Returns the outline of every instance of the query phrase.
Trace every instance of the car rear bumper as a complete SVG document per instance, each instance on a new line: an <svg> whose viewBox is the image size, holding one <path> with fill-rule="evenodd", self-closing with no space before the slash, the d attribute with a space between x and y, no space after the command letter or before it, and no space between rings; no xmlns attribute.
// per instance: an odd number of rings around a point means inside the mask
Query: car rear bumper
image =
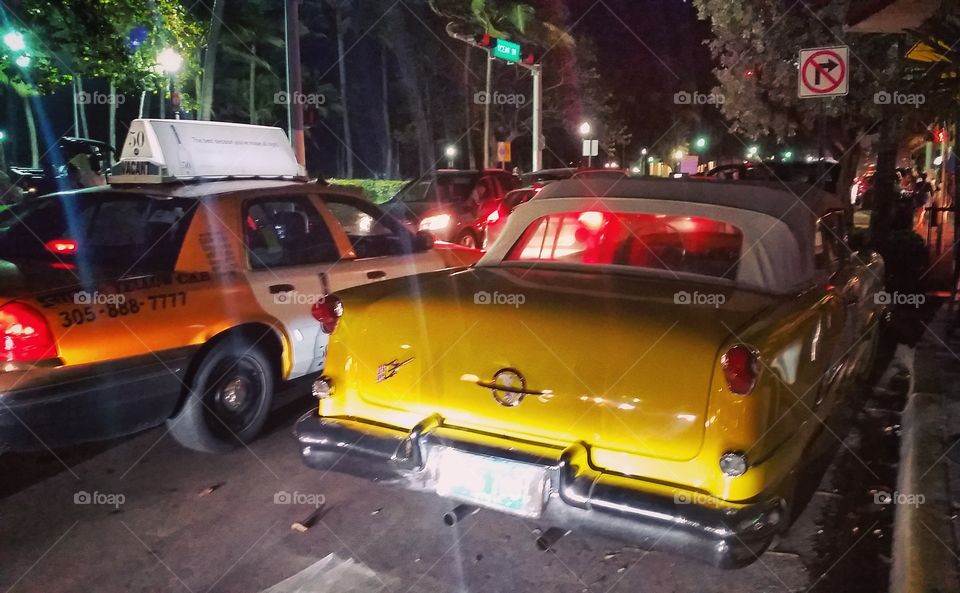
<svg viewBox="0 0 960 593"><path fill-rule="evenodd" d="M173 412L183 388L183 376L190 356L195 349L191 347L96 364L67 366L33 366L0 372L0 452L31 450L68 446L73 444L125 435L159 424Z"/></svg>
<svg viewBox="0 0 960 593"><path fill-rule="evenodd" d="M409 432L400 429L349 418L323 418L312 412L300 418L295 428L304 464L316 469L336 471L375 480L390 480L412 490L434 490L435 484L427 465L431 454L439 448L448 447L474 454L537 465L546 469L548 480L545 502L539 521L546 527L596 532L624 540L644 548L678 553L725 569L749 565L765 550L785 519L777 497L760 497L756 503L738 505L734 508L688 503L706 498L703 494L677 489L672 496L653 492L648 481L599 471L590 465L586 448L580 444L564 449L536 446L445 426L439 418L429 418ZM503 441L496 446L489 445L492 439Z"/></svg>

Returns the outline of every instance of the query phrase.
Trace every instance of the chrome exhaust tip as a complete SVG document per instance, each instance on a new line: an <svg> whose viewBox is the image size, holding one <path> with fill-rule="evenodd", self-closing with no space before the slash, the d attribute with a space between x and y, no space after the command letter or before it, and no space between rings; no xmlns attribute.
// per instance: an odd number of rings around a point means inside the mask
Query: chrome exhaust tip
<svg viewBox="0 0 960 593"><path fill-rule="evenodd" d="M443 515L443 522L448 526L452 526L470 516L478 512L479 508L471 505L461 504Z"/></svg>
<svg viewBox="0 0 960 593"><path fill-rule="evenodd" d="M561 539L572 532L562 528L553 527L548 529L539 536L536 541L536 545L538 549L545 552L549 550Z"/></svg>

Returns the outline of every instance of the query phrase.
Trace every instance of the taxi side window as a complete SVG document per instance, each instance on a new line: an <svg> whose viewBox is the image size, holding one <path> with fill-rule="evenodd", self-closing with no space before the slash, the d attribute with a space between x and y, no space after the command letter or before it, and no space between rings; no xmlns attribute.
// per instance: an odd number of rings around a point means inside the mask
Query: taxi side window
<svg viewBox="0 0 960 593"><path fill-rule="evenodd" d="M359 200L354 200L340 196L325 196L324 201L330 211L340 224L350 241L358 259L396 255L406 252L410 242L410 234L396 221L373 205Z"/></svg>
<svg viewBox="0 0 960 593"><path fill-rule="evenodd" d="M244 215L245 242L251 269L258 270L280 267L335 262L341 257L329 230L316 210L305 197L289 198L268 198L253 200L246 204Z"/></svg>

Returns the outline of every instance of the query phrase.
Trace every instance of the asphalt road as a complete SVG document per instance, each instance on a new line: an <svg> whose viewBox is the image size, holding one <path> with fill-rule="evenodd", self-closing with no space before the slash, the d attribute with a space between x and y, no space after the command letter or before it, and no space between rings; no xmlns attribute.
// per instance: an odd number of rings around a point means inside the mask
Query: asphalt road
<svg viewBox="0 0 960 593"><path fill-rule="evenodd" d="M361 591L608 592L679 592L882 591L887 568L883 562L884 545L888 545L887 510L871 508L870 489L885 487L894 466L889 458L873 460L862 449L896 451L892 420L860 412L857 427L832 459L832 467L819 484L811 481L812 499L786 538L751 567L726 572L669 554L639 550L610 539L573 533L548 552L538 551L534 543L539 524L485 510L450 528L440 518L451 505L431 494L411 493L334 473L322 474L302 466L289 427L308 402L297 402L274 420L269 434L249 447L224 456L203 455L181 449L159 428L116 443L76 449L62 459L68 468L49 455L0 457L0 475L7 495L0 500L0 592L85 593L181 592L284 593L300 590L306 593ZM325 501L323 517L305 532L290 527L309 516L320 499ZM881 447L864 434L874 434L888 446Z"/></svg>

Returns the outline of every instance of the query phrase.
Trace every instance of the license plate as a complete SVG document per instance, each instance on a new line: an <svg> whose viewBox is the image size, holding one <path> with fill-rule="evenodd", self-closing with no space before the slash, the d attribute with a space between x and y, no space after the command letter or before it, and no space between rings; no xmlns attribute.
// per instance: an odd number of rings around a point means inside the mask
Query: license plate
<svg viewBox="0 0 960 593"><path fill-rule="evenodd" d="M530 518L539 518L543 507L543 495L546 478L546 469L538 466L467 453L449 448L437 449L436 476L436 492L442 496L453 498L480 506Z"/></svg>

